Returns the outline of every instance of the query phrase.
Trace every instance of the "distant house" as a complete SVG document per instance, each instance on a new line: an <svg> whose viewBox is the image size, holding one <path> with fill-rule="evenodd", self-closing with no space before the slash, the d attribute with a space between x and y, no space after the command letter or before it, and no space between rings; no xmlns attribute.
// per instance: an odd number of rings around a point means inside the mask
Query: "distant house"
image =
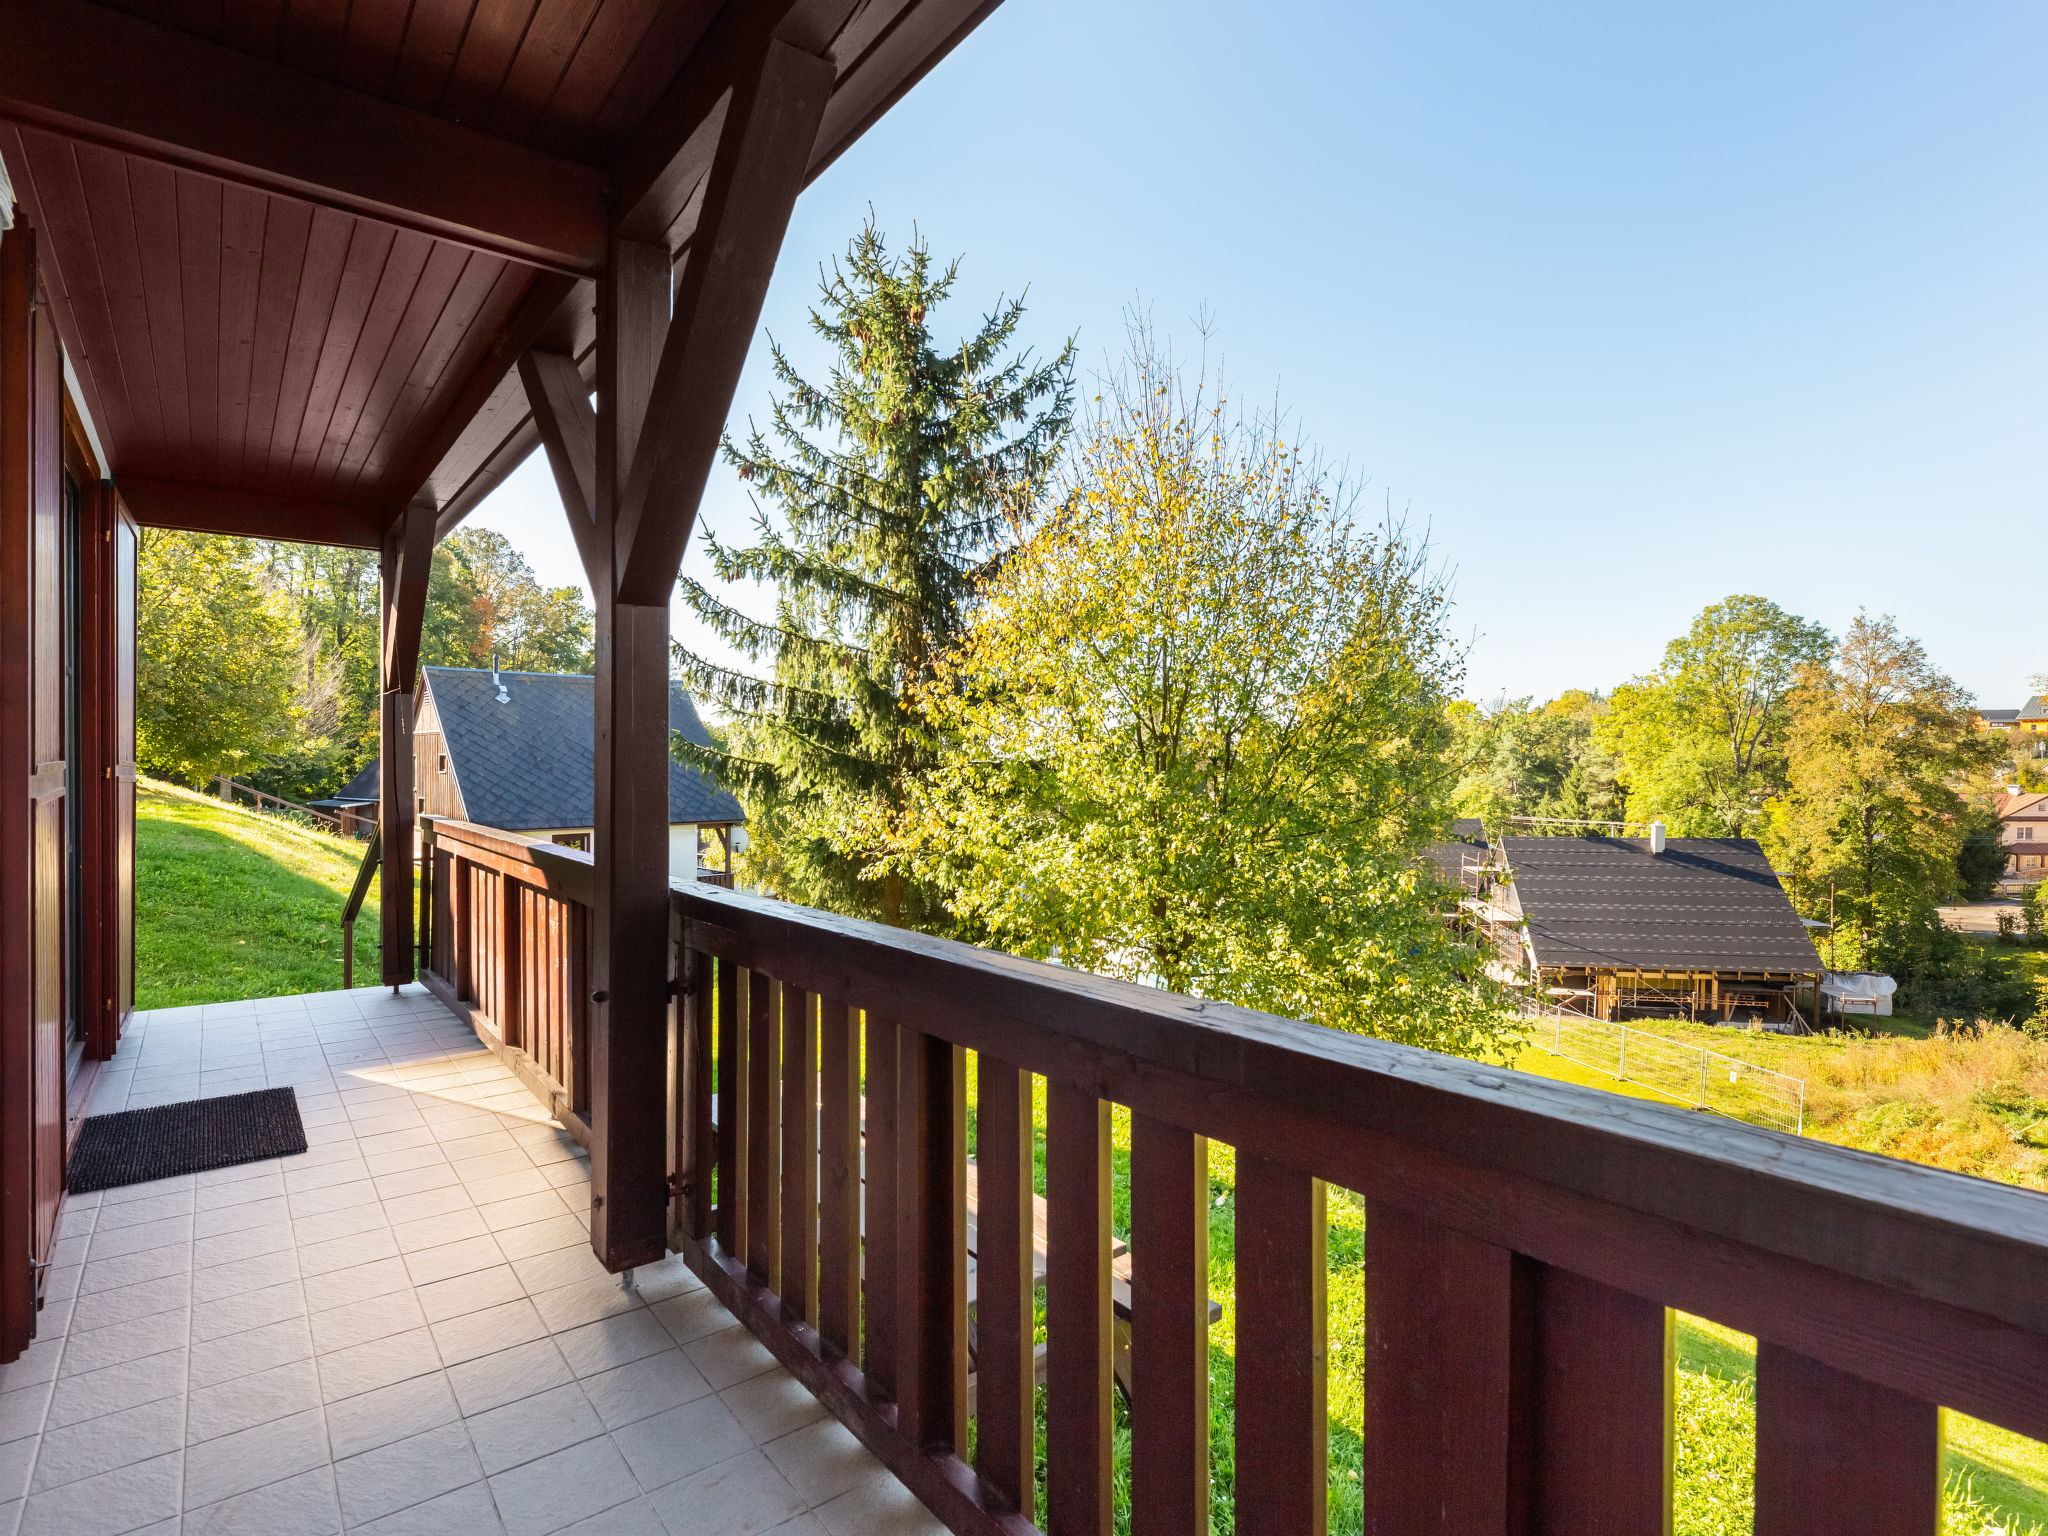
<svg viewBox="0 0 2048 1536"><path fill-rule="evenodd" d="M379 758L375 756L334 796L309 802L312 807L328 811L341 819L345 829L355 831L359 823L373 823L377 820L380 791Z"/></svg>
<svg viewBox="0 0 2048 1536"><path fill-rule="evenodd" d="M417 810L584 849L590 848L594 816L594 677L581 675L422 667L412 734ZM717 861L729 870L734 833L746 819L738 801L687 767L670 763L670 877L699 878L701 847L714 842L724 856ZM670 682L670 728L694 743L712 744L686 690Z"/></svg>
<svg viewBox="0 0 2048 1536"><path fill-rule="evenodd" d="M2007 735L2012 741L2016 754L2029 757L2048 755L2048 694L2030 697L2020 708L1980 709L1976 711L1976 724L1981 729Z"/></svg>
<svg viewBox="0 0 2048 1536"><path fill-rule="evenodd" d="M1499 839L1496 861L1510 876L1493 897L1520 921L1526 964L1552 1003L1606 1020L1651 1016L1800 1023L1799 993L1817 993L1825 966L1758 843L1745 839L1669 839L1657 853L1648 839L1528 836Z"/></svg>
<svg viewBox="0 0 2048 1536"><path fill-rule="evenodd" d="M1998 798L1992 806L2001 819L2001 843L2008 853L2004 879L2029 886L2048 877L2048 794L2013 791Z"/></svg>

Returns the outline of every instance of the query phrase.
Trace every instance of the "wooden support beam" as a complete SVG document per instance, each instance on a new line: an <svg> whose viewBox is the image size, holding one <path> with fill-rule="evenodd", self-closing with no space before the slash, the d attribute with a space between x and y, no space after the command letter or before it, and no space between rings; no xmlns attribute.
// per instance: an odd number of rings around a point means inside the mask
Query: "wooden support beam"
<svg viewBox="0 0 2048 1536"><path fill-rule="evenodd" d="M517 367L587 578L594 588L604 564L599 548L596 524L596 483L597 421L589 390L574 360L564 354L534 350L523 355Z"/></svg>
<svg viewBox="0 0 2048 1536"><path fill-rule="evenodd" d="M618 461L624 468L612 529L621 601L663 606L665 611L796 196L803 185L811 147L831 91L834 70L829 60L773 40L750 87L736 90L708 171L704 200L648 396L641 450Z"/></svg>
<svg viewBox="0 0 2048 1536"><path fill-rule="evenodd" d="M139 525L251 538L381 549L385 540L380 508L317 501L152 479L124 476L118 482L120 493Z"/></svg>
<svg viewBox="0 0 2048 1536"><path fill-rule="evenodd" d="M0 116L253 187L354 213L560 273L593 273L602 256L606 226L600 171L85 0L0 0Z"/></svg>
<svg viewBox="0 0 2048 1536"><path fill-rule="evenodd" d="M433 543L434 508L423 504L410 509L386 534L381 565L380 683L380 836L383 853L380 871L381 982L395 986L414 979L413 900L415 814L411 730L420 643Z"/></svg>
<svg viewBox="0 0 2048 1536"><path fill-rule="evenodd" d="M619 484L638 444L669 309L670 261L664 248L615 240L598 287L598 389L594 595L596 604L593 1004L592 1017L592 1246L613 1272L664 1257L668 1192L664 1173L666 969L669 803L669 615L666 589L655 603L625 601L610 558Z"/></svg>

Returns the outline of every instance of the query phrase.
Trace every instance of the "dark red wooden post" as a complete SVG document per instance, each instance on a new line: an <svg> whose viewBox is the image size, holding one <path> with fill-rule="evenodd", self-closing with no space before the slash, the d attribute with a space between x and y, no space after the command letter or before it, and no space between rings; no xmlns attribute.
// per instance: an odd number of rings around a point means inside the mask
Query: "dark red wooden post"
<svg viewBox="0 0 2048 1536"><path fill-rule="evenodd" d="M748 1071L742 997L744 972L730 958L717 958L715 964L717 1112L716 1142L717 1196L715 1227L719 1245L729 1257L743 1258L745 1250L746 1178L743 1156Z"/></svg>
<svg viewBox="0 0 2048 1536"><path fill-rule="evenodd" d="M1111 1177L1110 1106L1088 1089L1048 1079L1047 1171L1049 1238L1047 1281L1048 1529L1052 1536L1106 1536L1111 1528L1111 1438L1112 1308L1109 1265Z"/></svg>
<svg viewBox="0 0 2048 1536"><path fill-rule="evenodd" d="M1517 1505L1525 1512L1517 1528L1537 1532L1568 1531L1586 1536L1627 1536L1668 1530L1671 1510L1673 1361L1671 1315L1667 1307L1523 1258L1516 1262L1516 1288L1525 1322L1518 1330L1524 1359L1515 1373L1515 1391L1523 1400L1515 1418L1518 1443L1510 1473Z"/></svg>
<svg viewBox="0 0 2048 1536"><path fill-rule="evenodd" d="M1366 1536L1500 1536L1509 1530L1513 1441L1512 1405L1516 1317L1512 1253L1377 1201L1369 1209L1366 1242L1366 1345L1363 1501Z"/></svg>
<svg viewBox="0 0 2048 1536"><path fill-rule="evenodd" d="M965 1171L964 1051L940 1039L903 1027L898 1045L897 1175L898 1428L926 1450L966 1450L965 1375L966 1351L964 1212Z"/></svg>
<svg viewBox="0 0 2048 1536"><path fill-rule="evenodd" d="M1275 1536L1327 1528L1326 1192L1323 1181L1239 1151L1236 1166L1237 1401L1253 1410L1235 1414L1237 1527L1244 1536ZM1135 1244L1134 1279L1145 1274L1153 1255Z"/></svg>
<svg viewBox="0 0 2048 1536"><path fill-rule="evenodd" d="M1034 1213L1033 1190L1032 1076L984 1053L979 1060L977 1095L977 1471L1019 1510L1030 1515L1035 1493L1033 1246Z"/></svg>
<svg viewBox="0 0 2048 1536"><path fill-rule="evenodd" d="M864 1368L884 1397L895 1397L899 1386L898 1209L900 1204L899 1109L899 1043L903 1032L893 1019L866 1013L865 1090L866 1122Z"/></svg>
<svg viewBox="0 0 2048 1536"><path fill-rule="evenodd" d="M1940 1450L1938 1407L1844 1373L1768 1342L1759 1342L1757 1358L1755 1536L1930 1536L1939 1526Z"/></svg>
<svg viewBox="0 0 2048 1536"><path fill-rule="evenodd" d="M816 1322L814 1295L817 1254L818 1101L818 1036L812 996L801 988L784 983L781 998L782 1102L781 1189L781 1280L777 1290L792 1314Z"/></svg>
<svg viewBox="0 0 2048 1536"><path fill-rule="evenodd" d="M745 1257L752 1279L775 1290L780 1287L780 1214L779 1143L782 1112L776 1015L776 983L756 970L748 972L746 1021L748 1069L748 1108L744 1149L748 1201Z"/></svg>
<svg viewBox="0 0 2048 1536"><path fill-rule="evenodd" d="M413 782L412 720L425 601L432 553L435 509L428 503L408 509L386 532L381 562L379 809L381 842L379 931L382 950L380 973L383 984L398 985L415 979L412 943L416 812Z"/></svg>
<svg viewBox="0 0 2048 1536"><path fill-rule="evenodd" d="M1131 1495L1134 1528L1167 1536L1199 1536L1209 1529L1208 1371L1208 1190L1206 1138L1144 1115L1133 1114L1131 1166L1132 1248L1143 1259L1132 1267ZM1244 1159L1239 1158L1239 1285L1245 1284ZM1245 1311L1240 1308L1239 1389L1246 1381ZM1254 1257L1254 1282L1261 1272Z"/></svg>
<svg viewBox="0 0 2048 1536"><path fill-rule="evenodd" d="M857 1356L861 1254L861 1150L859 1069L860 1045L858 1012L839 999L824 997L820 1004L820 1138L817 1326L826 1348L844 1356Z"/></svg>

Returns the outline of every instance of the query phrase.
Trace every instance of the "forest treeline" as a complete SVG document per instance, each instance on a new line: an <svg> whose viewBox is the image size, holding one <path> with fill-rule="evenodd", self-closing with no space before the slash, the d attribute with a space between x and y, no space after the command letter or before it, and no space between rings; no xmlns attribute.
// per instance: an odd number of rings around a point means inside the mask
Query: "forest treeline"
<svg viewBox="0 0 2048 1536"><path fill-rule="evenodd" d="M221 773L292 800L307 801L333 793L376 755L378 728L378 555L370 550L240 539L146 529L138 553L137 760L142 772L201 787ZM582 672L591 668L593 617L579 587L545 588L506 537L486 528L459 528L434 551L422 636L422 664L516 670Z"/></svg>

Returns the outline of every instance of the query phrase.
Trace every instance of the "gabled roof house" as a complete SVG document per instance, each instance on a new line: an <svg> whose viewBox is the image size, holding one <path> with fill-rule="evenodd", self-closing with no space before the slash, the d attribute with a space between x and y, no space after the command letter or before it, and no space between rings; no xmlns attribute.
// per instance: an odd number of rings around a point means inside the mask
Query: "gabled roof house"
<svg viewBox="0 0 2048 1536"><path fill-rule="evenodd" d="M1759 845L1754 840L1705 838L1651 839L1521 836L1499 840L1500 859L1512 876L1495 897L1521 918L1526 961L1554 1003L1606 1019L1646 1016L1797 1021L1796 993L1817 987L1824 964Z"/></svg>
<svg viewBox="0 0 2048 1536"><path fill-rule="evenodd" d="M413 738L416 811L588 849L594 822L594 678L585 674L555 674L425 666L416 697ZM700 834L714 840L729 856L731 833L746 820L737 799L673 759L669 767L670 877L698 878ZM692 742L709 747L711 740L685 688L670 681L670 728Z"/></svg>

